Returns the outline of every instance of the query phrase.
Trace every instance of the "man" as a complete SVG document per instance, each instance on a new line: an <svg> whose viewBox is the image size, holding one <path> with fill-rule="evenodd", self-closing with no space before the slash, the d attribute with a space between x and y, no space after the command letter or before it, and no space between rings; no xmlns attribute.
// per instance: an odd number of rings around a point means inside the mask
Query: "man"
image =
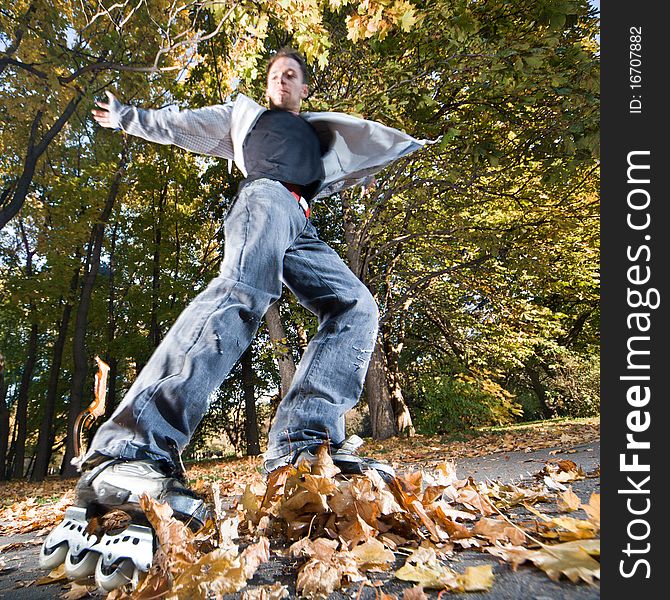
<svg viewBox="0 0 670 600"><path fill-rule="evenodd" d="M345 439L344 414L358 402L377 335L378 310L370 293L328 245L319 239L309 217L309 200L353 185L400 157L421 147L423 142L383 125L336 113L299 113L308 92L306 63L300 54L283 48L270 59L267 71L267 110L240 93L235 101L195 110L144 110L122 105L108 92L108 102L98 102L92 116L101 126L116 129L162 144L174 144L190 151L234 160L245 177L225 222L225 247L220 273L186 308L138 376L112 417L100 427L80 465L85 472L76 487L79 506L95 503L108 507L134 505L142 492L168 502L182 518L204 521L204 504L180 482L180 455L207 409L209 395L220 385L252 340L269 305L280 297L283 282L319 320L319 327L297 369L290 389L280 404L270 430L262 469L266 474L281 466L312 458L317 445L328 443L335 464L345 473L360 473L373 467L386 477L394 475L389 465L355 455L360 438Z"/></svg>

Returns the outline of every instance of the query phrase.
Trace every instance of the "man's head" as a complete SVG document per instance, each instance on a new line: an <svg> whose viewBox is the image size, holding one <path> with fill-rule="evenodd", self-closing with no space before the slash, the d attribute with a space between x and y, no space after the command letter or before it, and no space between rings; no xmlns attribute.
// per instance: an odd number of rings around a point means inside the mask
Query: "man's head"
<svg viewBox="0 0 670 600"><path fill-rule="evenodd" d="M289 48L282 48L274 54L267 64L267 78L266 97L272 109L285 110L299 114L301 101L308 96L307 70L304 58L297 52Z"/></svg>

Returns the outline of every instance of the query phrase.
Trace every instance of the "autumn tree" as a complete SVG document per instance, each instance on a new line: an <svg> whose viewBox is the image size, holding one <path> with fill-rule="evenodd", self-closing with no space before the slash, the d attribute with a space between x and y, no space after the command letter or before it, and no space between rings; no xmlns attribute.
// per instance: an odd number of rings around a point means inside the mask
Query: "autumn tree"
<svg viewBox="0 0 670 600"><path fill-rule="evenodd" d="M93 356L102 355L110 365L108 416L185 304L217 273L224 241L221 223L241 177L227 162L145 142L96 127L88 116L95 97L110 89L124 102L152 108L172 104L192 108L220 102L238 91L263 99L265 58L286 43L306 53L312 90L304 109L355 113L436 142L378 174L375 184L314 201L314 219L322 237L335 248L374 295L381 309L380 333L365 388L372 434L380 439L396 433L519 419L520 404L532 396L544 417L573 409L577 398L597 393L592 378L598 346L598 22L585 1L416 1L279 0L268 2L53 3L18 1L0 11L0 110L3 118L0 199L0 349L5 364L0 386L1 465L19 475L31 464L33 478L41 479L67 446L63 466L68 473L73 452L72 424L93 386ZM267 419L275 392L285 392L303 348L318 325L288 296L272 309L249 355L212 398L212 415L201 424L201 439L227 426L237 449L257 450L251 421ZM245 399L249 439L244 441Z"/></svg>

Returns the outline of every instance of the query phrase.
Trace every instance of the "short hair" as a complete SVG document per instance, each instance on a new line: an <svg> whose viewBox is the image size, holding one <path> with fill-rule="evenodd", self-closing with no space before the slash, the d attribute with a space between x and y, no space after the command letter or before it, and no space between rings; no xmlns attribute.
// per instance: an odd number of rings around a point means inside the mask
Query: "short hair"
<svg viewBox="0 0 670 600"><path fill-rule="evenodd" d="M273 55L272 55L268 61L266 69L266 79L273 64L280 58L284 57L292 59L299 64L303 79L303 83L308 84L308 73L305 59L301 53L289 47L282 47Z"/></svg>

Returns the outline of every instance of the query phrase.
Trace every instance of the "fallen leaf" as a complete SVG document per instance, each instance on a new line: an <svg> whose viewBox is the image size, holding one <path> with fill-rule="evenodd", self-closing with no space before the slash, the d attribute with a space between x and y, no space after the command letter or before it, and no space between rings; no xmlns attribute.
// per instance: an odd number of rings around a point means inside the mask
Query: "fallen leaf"
<svg viewBox="0 0 670 600"><path fill-rule="evenodd" d="M329 544L321 547L327 550L322 553L316 553L299 570L296 582L296 590L302 595L311 599L324 598L347 582L359 581L365 579L358 570L357 564L352 554L348 551L330 552L331 547Z"/></svg>
<svg viewBox="0 0 670 600"><path fill-rule="evenodd" d="M526 540L526 536L523 531L511 525L506 521L499 519L482 518L477 522L472 530L472 534L475 534L485 538L490 542L494 544L500 541L512 543L514 545L522 545Z"/></svg>
<svg viewBox="0 0 670 600"><path fill-rule="evenodd" d="M395 554L389 550L377 538L371 538L362 544L358 545L350 551L355 560L360 570L386 570L395 560Z"/></svg>
<svg viewBox="0 0 670 600"><path fill-rule="evenodd" d="M341 471L334 463L329 453L329 445L325 443L319 446L316 451L316 459L311 466L311 472L316 475L329 479L333 478Z"/></svg>
<svg viewBox="0 0 670 600"><path fill-rule="evenodd" d="M560 491L565 491L568 489L563 484L559 482L551 475L545 475L543 479L545 485L550 489Z"/></svg>
<svg viewBox="0 0 670 600"><path fill-rule="evenodd" d="M438 559L435 551L429 548L419 547L407 559L404 565L395 572L395 577L402 580L415 582L424 587L435 589L439 589L443 588L452 589L458 586L458 574L454 571L442 564Z"/></svg>
<svg viewBox="0 0 670 600"><path fill-rule="evenodd" d="M462 575L459 576L459 582L465 591L469 592L484 591L488 591L491 587L493 583L494 577L491 565L479 565L481 566L467 567Z"/></svg>
<svg viewBox="0 0 670 600"><path fill-rule="evenodd" d="M83 598L88 598L93 596L97 590L96 586L89 586L80 584L76 582L69 583L69 589L65 593L61 594L60 598L64 600L79 600Z"/></svg>
<svg viewBox="0 0 670 600"><path fill-rule="evenodd" d="M184 565L176 577L167 596L167 600L205 600L213 594L218 596L239 591L246 586L248 580L253 576L259 565L269 559L269 541L265 538L261 538L258 542L249 546L239 555L230 550L222 549L217 549L200 557L195 563Z"/></svg>
<svg viewBox="0 0 670 600"><path fill-rule="evenodd" d="M172 508L166 503L161 503L146 494L140 496L139 503L156 534L161 548L165 555L166 566L170 570L179 563L192 563L196 561L197 553L193 532L182 522L174 518Z"/></svg>
<svg viewBox="0 0 670 600"><path fill-rule="evenodd" d="M531 560L538 567L546 572L550 579L557 581L564 575L574 583L581 580L592 584L594 578L600 579L600 563L592 558L583 548L578 546L566 547L555 545L539 551Z"/></svg>
<svg viewBox="0 0 670 600"><path fill-rule="evenodd" d="M132 520L131 516L127 512L120 510L113 510L98 517L94 517L87 523L86 531L89 535L93 535L99 538L106 534L114 535L124 530L131 524Z"/></svg>
<svg viewBox="0 0 670 600"><path fill-rule="evenodd" d="M325 597L340 587L341 583L341 572L336 566L329 562L325 562L317 559L310 559L298 572L296 583L296 590L305 597L313 599Z"/></svg>
<svg viewBox="0 0 670 600"><path fill-rule="evenodd" d="M240 600L282 600L290 595L287 587L279 582L276 582L271 585L265 585L244 590L240 596Z"/></svg>
<svg viewBox="0 0 670 600"><path fill-rule="evenodd" d="M570 485L567 490L564 491L558 495L557 503L558 507L561 512L571 512L576 510L580 508L581 504L581 500L573 491Z"/></svg>
<svg viewBox="0 0 670 600"><path fill-rule="evenodd" d="M591 557L599 554L600 540L592 540L585 542L570 542L548 546L543 546L537 550L511 546L504 546L488 547L487 551L510 563L514 569L526 561L531 561L539 568L546 572L550 579L557 581L563 575L575 583L581 579L588 583L593 583L594 578L600 578L600 563Z"/></svg>
<svg viewBox="0 0 670 600"><path fill-rule="evenodd" d="M455 501L459 502L475 510L476 510L484 516L489 516L497 512L488 499L487 499L477 490L470 486L466 486L458 491Z"/></svg>
<svg viewBox="0 0 670 600"><path fill-rule="evenodd" d="M422 585L417 585L413 587L406 589L403 593L402 600L429 600L423 589Z"/></svg>
<svg viewBox="0 0 670 600"><path fill-rule="evenodd" d="M57 567L49 572L48 575L39 578L35 581L36 585L47 585L58 582L67 580L67 577L65 573L65 566L66 565L62 564Z"/></svg>
<svg viewBox="0 0 670 600"><path fill-rule="evenodd" d="M600 529L600 494L596 493L592 493L589 500L589 504L582 504L581 507L586 513L590 521Z"/></svg>

